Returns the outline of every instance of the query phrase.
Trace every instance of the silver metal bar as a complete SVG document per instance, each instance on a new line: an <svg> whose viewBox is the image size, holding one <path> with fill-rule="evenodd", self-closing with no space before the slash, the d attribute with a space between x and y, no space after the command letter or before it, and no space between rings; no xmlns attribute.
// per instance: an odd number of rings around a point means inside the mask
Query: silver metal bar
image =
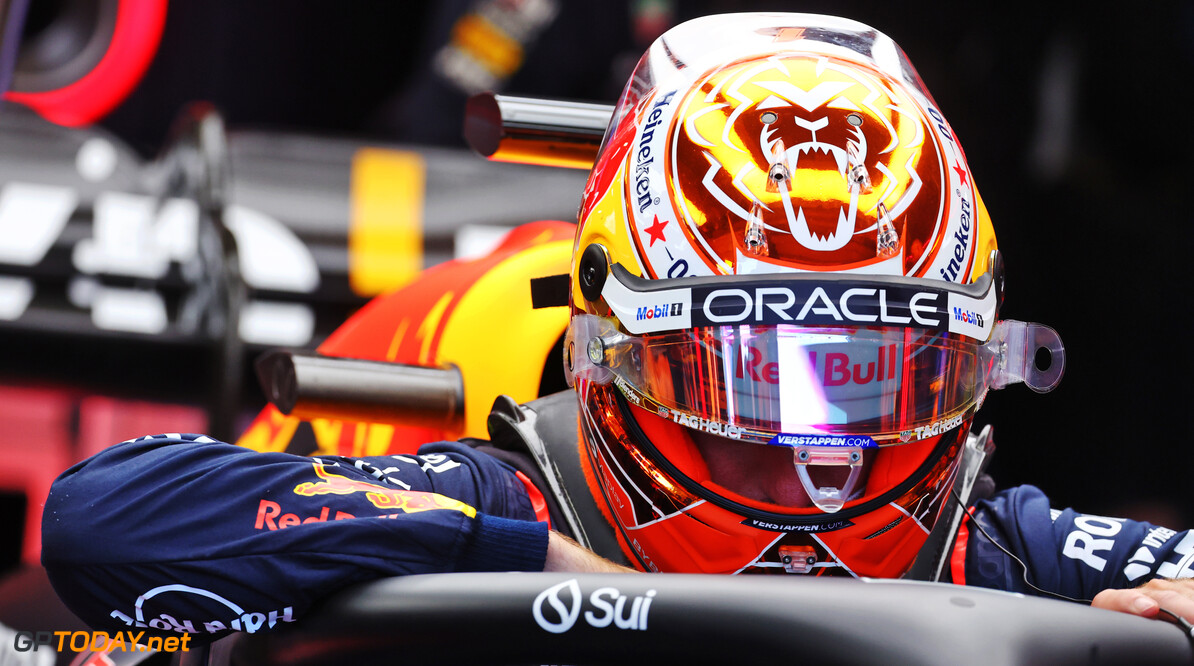
<svg viewBox="0 0 1194 666"><path fill-rule="evenodd" d="M464 417L464 390L462 374L454 367L437 368L278 350L265 353L256 363L258 378L267 398L284 413L306 419L321 418L404 424L440 428L450 431L460 430Z"/></svg>
<svg viewBox="0 0 1194 666"><path fill-rule="evenodd" d="M492 93L482 93L473 96L467 101L464 134L469 146L489 160L585 169L592 167L614 109L612 105L496 95Z"/></svg>

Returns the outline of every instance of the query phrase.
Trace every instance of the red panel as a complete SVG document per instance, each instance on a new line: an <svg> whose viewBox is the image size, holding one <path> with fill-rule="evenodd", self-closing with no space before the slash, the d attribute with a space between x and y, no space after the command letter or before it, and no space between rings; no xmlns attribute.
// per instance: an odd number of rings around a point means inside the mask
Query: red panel
<svg viewBox="0 0 1194 666"><path fill-rule="evenodd" d="M0 456L5 461L0 467L0 489L24 494L26 498L25 528L22 537L21 560L35 565L40 559L42 509L53 480L71 465L115 443L142 435L169 432L206 432L207 419L204 411L195 407L123 400L102 396L82 396L78 391L66 388L0 386Z"/></svg>
<svg viewBox="0 0 1194 666"><path fill-rule="evenodd" d="M202 434L207 432L208 421L204 410L193 407L146 402L122 400L104 396L87 396L79 402L79 421L77 459L86 458L113 444L144 435L167 433L193 433Z"/></svg>
<svg viewBox="0 0 1194 666"><path fill-rule="evenodd" d="M42 508L53 480L72 463L71 425L73 420L74 400L69 392L53 389L0 387L0 422L5 426L0 431L0 455L5 461L0 467L0 488L26 494L26 511L21 556L24 562L37 563L40 558Z"/></svg>

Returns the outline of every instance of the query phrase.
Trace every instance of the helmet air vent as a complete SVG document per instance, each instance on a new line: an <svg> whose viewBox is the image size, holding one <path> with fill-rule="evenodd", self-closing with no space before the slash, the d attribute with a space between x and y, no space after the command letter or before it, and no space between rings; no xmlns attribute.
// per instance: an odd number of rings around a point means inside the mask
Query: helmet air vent
<svg viewBox="0 0 1194 666"><path fill-rule="evenodd" d="M751 253L758 256L766 256L769 251L767 239L764 233L764 226L761 219L761 213L760 206L757 202L752 208L750 218L747 223L744 239L746 250ZM773 166L773 171L776 166L783 168L781 163Z"/></svg>
<svg viewBox="0 0 1194 666"><path fill-rule="evenodd" d="M899 254L901 246L900 239L886 207L881 201L878 205L878 225L876 254L880 257L893 257Z"/></svg>

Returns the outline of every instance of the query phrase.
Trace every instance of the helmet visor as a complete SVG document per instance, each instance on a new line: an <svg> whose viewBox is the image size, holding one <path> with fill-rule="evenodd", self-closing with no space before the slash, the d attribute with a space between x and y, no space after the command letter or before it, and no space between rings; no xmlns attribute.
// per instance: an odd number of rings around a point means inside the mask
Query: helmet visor
<svg viewBox="0 0 1194 666"><path fill-rule="evenodd" d="M637 337L600 335L585 353L590 361L599 358L628 399L683 424L735 439L794 445L783 436L845 433L870 436L885 443L901 443L927 436L935 423L960 415L975 404L980 380L979 344L945 332L916 329L845 327L834 329L782 325L762 326L741 325L697 328Z"/></svg>
<svg viewBox="0 0 1194 666"><path fill-rule="evenodd" d="M899 444L930 437L961 422L966 411L979 406L987 390L1021 380L1038 392L1052 390L1064 369L1063 347L1055 332L1046 326L1009 320L995 322L995 296L989 274L972 285L959 286L928 280L803 274L730 277L714 281L691 278L643 280L614 265L601 291L613 317L577 313L570 322L565 373L587 381L615 382L628 400L687 426L732 438L788 446L809 445L800 436L851 435L869 438L866 442L818 441L811 445L864 446ZM1047 369L1036 368L1033 357L1041 349L1047 349L1053 361Z"/></svg>

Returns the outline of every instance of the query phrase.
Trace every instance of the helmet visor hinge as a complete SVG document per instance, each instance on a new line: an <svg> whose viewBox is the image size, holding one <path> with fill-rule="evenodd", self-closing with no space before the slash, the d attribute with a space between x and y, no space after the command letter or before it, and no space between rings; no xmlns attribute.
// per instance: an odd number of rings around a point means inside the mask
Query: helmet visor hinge
<svg viewBox="0 0 1194 666"><path fill-rule="evenodd" d="M585 299L590 302L597 302L600 298L610 271L609 260L605 248L599 244L594 243L586 247L579 261L577 278L581 292Z"/></svg>

